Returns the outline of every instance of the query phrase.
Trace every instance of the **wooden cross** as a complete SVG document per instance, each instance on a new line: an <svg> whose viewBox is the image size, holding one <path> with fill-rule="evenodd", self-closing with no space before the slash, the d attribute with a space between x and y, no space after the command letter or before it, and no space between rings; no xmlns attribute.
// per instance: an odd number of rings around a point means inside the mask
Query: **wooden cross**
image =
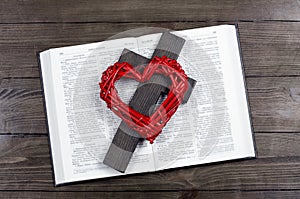
<svg viewBox="0 0 300 199"><path fill-rule="evenodd" d="M103 163L121 172L125 172L134 151L139 141L144 139L136 132L128 127L126 123L122 121L114 137L107 153L104 159ZM129 104L130 107L144 115L151 115L153 108L163 93L167 95L168 91L169 80L161 75L153 75L149 81L138 86ZM160 57L165 56L172 59L177 59L182 48L186 40L167 32L163 33L151 59L156 56ZM150 60L140 55L126 49L124 49L120 57L118 62L127 62L135 67L140 65L144 65L148 64ZM191 95L192 90L196 83L196 81L188 77L189 87L182 102L182 103L186 103Z"/></svg>

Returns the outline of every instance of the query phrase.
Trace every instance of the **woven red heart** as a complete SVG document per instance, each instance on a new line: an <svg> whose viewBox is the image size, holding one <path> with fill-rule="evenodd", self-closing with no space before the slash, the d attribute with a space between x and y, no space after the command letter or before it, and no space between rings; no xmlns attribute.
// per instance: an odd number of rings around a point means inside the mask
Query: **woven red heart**
<svg viewBox="0 0 300 199"><path fill-rule="evenodd" d="M175 112L183 99L184 95L188 88L187 76L181 66L176 60L170 59L165 56L161 57L163 58L155 57L150 61L148 65L135 67L126 62L121 63L117 62L113 65L107 68L102 74L100 86L100 96L106 103L108 108L109 108L125 122L126 122L128 126L137 132L152 143L156 137L160 134L163 128L167 123ZM147 116L140 113L131 108L121 100L114 85L116 81L123 77L130 78L140 82L149 81L153 74L160 74L170 78L171 82L169 89L169 93L167 97L151 116ZM144 69L142 73L139 72L141 68Z"/></svg>

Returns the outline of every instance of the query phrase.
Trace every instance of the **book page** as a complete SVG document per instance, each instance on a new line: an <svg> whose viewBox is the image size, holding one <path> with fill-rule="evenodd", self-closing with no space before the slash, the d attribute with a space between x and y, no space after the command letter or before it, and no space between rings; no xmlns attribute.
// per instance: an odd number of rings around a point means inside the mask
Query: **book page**
<svg viewBox="0 0 300 199"><path fill-rule="evenodd" d="M45 93L49 90L54 91L46 97L48 120L53 121L49 126L53 161L54 165L55 177L56 184L82 180L99 178L119 175L123 174L103 164L102 162L114 135L121 121L117 116L112 113L106 106L105 102L100 99L99 94L100 89L98 83L100 82L101 74L108 66L116 62L124 47L137 52L137 41L133 38L127 38L84 45L53 49L41 54L42 63L49 61L48 56L51 58L51 65L42 65L43 77L52 76L44 81L45 89ZM138 145L135 151L125 174L152 171L154 170L154 164L153 160L152 149L149 143L144 142ZM129 90L136 90L136 84L126 84L126 82L118 85L122 91L122 86ZM51 67L50 75L46 67ZM52 89L47 88L52 84ZM55 101L55 105L50 103Z"/></svg>
<svg viewBox="0 0 300 199"><path fill-rule="evenodd" d="M173 32L175 34L186 39L186 42L178 59L188 76L198 81L190 98L188 103L180 106L178 110L163 130L162 134L158 137L153 146L156 170L220 161L248 157L254 157L255 153L253 141L243 77L236 33L234 26L219 26L212 27ZM160 34L148 35L138 38L140 53L145 56L150 57L160 37Z"/></svg>

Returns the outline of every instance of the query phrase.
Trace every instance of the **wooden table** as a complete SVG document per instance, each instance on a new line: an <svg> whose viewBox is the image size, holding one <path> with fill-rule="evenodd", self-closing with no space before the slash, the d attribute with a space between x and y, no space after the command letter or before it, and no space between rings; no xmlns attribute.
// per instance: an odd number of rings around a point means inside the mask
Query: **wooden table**
<svg viewBox="0 0 300 199"><path fill-rule="evenodd" d="M135 0L130 2L113 0L67 1L10 0L0 2L0 150L0 198L7 198L111 198L129 197L134 198L260 198L300 198L300 43L300 0L259 0L195 1L168 0L164 2L160 1ZM253 122L258 152L258 159L176 169L168 171L98 180L54 188L42 91L36 53L49 48L100 41L119 32L134 28L151 26L168 28L176 30L229 23L238 24Z"/></svg>

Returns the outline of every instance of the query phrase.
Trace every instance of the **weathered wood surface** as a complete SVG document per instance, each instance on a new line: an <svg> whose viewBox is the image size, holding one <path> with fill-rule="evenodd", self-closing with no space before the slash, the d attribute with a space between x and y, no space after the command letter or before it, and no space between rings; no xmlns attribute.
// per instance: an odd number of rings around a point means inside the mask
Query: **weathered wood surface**
<svg viewBox="0 0 300 199"><path fill-rule="evenodd" d="M300 143L300 0L242 1L233 0L223 1L183 1L177 0L169 1L106 1L86 0L73 1L35 1L21 1L13 0L0 2L0 158L0 198L172 198L300 198L300 191ZM250 104L258 152L258 159L215 164L176 169L161 172L104 179L58 187L53 186L52 168L49 151L47 131L39 71L36 59L36 53L49 48L101 41L117 33L135 28L146 27L162 27L176 30L229 23L238 23Z"/></svg>
<svg viewBox="0 0 300 199"><path fill-rule="evenodd" d="M254 21L261 20L300 20L299 4L299 0L271 0L267 1L259 0L255 1L245 0L229 0L222 2L216 0L208 1L201 1L193 0L187 1L175 0L159 1L137 0L129 1L107 0L102 1L92 0L84 0L74 1L76 0L62 1L57 0L49 1L44 0L40 1L35 0L27 1L9 0L11 1L4 1L0 6L0 22L5 23L60 22L130 22L143 21L147 22L158 21L219 21L246 20L250 20Z"/></svg>
<svg viewBox="0 0 300 199"><path fill-rule="evenodd" d="M44 50L52 47L56 47L80 44L105 40L113 35L126 30L141 27L162 27L175 30L199 27L210 25L225 24L226 22L221 23L211 22L184 22L165 23L112 23L114 24L105 23L53 24L6 24L0 25L0 78L19 77L39 77L39 71L36 65L36 52ZM238 24L246 74L248 76L279 76L300 75L299 69L300 63L299 49L300 43L300 28L299 23L291 22L262 22L258 23L248 22L239 22Z"/></svg>
<svg viewBox="0 0 300 199"><path fill-rule="evenodd" d="M300 187L299 175L300 165L300 158L299 154L300 146L300 134L296 133L256 133L256 139L259 159L223 163L212 165L195 166L148 174L142 174L99 180L54 188L52 177L52 170L49 153L48 140L46 136L14 136L4 135L0 136L0 149L2 154L0 164L0 190L36 190L40 191L44 190L55 191L118 191L131 190L129 191L170 190L174 191L183 190L249 190L273 190L274 188L282 190L297 189Z"/></svg>
<svg viewBox="0 0 300 199"><path fill-rule="evenodd" d="M300 115L300 77L249 77L247 80L249 100L253 122L255 132L300 132L300 127L299 117ZM20 79L11 78L2 80L0 91L0 134L14 134L18 133L23 134L47 134L46 122L43 103L43 97L40 85L40 80L37 78L30 78Z"/></svg>
<svg viewBox="0 0 300 199"><path fill-rule="evenodd" d="M78 199L87 198L91 199L108 198L117 199L124 198L147 199L159 198L170 199L178 198L181 199L193 198L218 199L225 199L240 198L244 199L263 198L270 198L275 199L290 198L294 199L299 197L300 191L267 191L269 192L259 191L244 192L236 191L225 191L227 192L217 191L212 192L210 191L199 191L196 190L192 191L178 191L156 192L108 192L34 192L30 191L26 192L1 192L1 196L4 198L8 198L15 199L19 198L26 199L38 198L49 199L57 198L72 199Z"/></svg>

